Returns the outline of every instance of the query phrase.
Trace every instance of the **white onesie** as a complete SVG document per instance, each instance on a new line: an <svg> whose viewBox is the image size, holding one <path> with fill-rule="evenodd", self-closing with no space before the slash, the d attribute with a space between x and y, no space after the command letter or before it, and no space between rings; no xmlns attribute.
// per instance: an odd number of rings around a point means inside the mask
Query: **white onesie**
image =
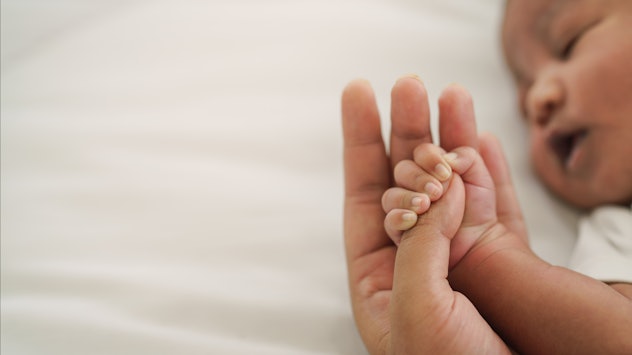
<svg viewBox="0 0 632 355"><path fill-rule="evenodd" d="M569 267L578 272L605 282L623 282L632 283L632 208L617 206L605 206L596 209L588 215L581 218L579 228L579 235L576 246L570 260Z"/></svg>

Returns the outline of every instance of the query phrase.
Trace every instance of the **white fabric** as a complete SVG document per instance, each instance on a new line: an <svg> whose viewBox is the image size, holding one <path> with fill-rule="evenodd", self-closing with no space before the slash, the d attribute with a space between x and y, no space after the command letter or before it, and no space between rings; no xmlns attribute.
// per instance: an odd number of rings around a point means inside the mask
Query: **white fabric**
<svg viewBox="0 0 632 355"><path fill-rule="evenodd" d="M623 282L632 283L632 209L619 206L605 206L597 209L580 220L579 237L569 264L571 269L605 282Z"/></svg>
<svg viewBox="0 0 632 355"><path fill-rule="evenodd" d="M429 87L433 115L440 90L455 80L473 91L480 128L498 134L507 151L536 252L550 261L564 266L574 244L576 214L552 199L529 172L525 131L516 108L513 86L501 60L498 30L502 0L292 0L130 1L116 0L2 0L1 151L1 354L365 354L350 313L342 236L342 170L339 102L342 89L351 78L364 77L373 82L382 114L388 118L390 86L399 75L417 72Z"/></svg>

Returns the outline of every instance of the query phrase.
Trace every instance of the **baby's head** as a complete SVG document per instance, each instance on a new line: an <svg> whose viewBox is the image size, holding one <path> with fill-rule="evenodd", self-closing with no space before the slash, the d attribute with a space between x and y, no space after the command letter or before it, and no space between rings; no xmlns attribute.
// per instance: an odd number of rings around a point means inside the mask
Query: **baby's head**
<svg viewBox="0 0 632 355"><path fill-rule="evenodd" d="M609 203L630 204L632 200L632 0L508 0L502 32L502 39L506 59L516 79L521 107L530 129L530 150L535 169L547 186L562 198L579 207L589 208Z"/></svg>

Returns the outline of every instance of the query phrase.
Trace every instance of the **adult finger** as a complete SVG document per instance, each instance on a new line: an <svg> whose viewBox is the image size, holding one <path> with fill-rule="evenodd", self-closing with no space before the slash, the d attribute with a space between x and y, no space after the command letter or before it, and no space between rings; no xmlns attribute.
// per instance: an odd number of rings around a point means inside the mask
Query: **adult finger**
<svg viewBox="0 0 632 355"><path fill-rule="evenodd" d="M385 214L381 205L381 196L390 185L391 170L381 134L380 121L373 92L368 82L361 80L357 80L350 83L345 89L342 96L342 120L344 143L345 198L344 215L344 230L350 293L354 317L359 331L368 349L372 352L378 352L388 345L383 341L390 329L388 307L391 292L395 253L395 247L384 231L383 223Z"/></svg>
<svg viewBox="0 0 632 355"><path fill-rule="evenodd" d="M439 99L439 125L440 145L447 151L451 151L460 146L469 146L478 149L478 139L473 102L471 96L467 90L459 85L453 84L444 89Z"/></svg>
<svg viewBox="0 0 632 355"><path fill-rule="evenodd" d="M428 143L432 142L432 136L430 128L430 113L428 101L428 95L425 86L419 78L414 76L406 76L399 79L394 86L391 93L391 130L390 147L391 169L399 162L406 159L412 159L414 148L422 143Z"/></svg>
<svg viewBox="0 0 632 355"><path fill-rule="evenodd" d="M346 87L342 96L342 119L344 143L345 203L345 237L348 258L353 259L366 254L383 246L389 240L384 238L383 223L384 212L381 207L381 197L383 193L390 185L390 166L381 134L379 115L372 88L369 83L363 80L355 80Z"/></svg>

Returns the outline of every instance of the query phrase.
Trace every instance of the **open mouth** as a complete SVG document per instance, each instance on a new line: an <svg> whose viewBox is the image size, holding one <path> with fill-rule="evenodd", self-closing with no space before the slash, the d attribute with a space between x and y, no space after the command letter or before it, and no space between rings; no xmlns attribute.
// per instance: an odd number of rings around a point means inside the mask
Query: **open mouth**
<svg viewBox="0 0 632 355"><path fill-rule="evenodd" d="M583 129L564 133L553 133L549 139L549 145L557 156L561 164L564 168L568 168L569 163L579 143L586 137L588 133L586 129Z"/></svg>

